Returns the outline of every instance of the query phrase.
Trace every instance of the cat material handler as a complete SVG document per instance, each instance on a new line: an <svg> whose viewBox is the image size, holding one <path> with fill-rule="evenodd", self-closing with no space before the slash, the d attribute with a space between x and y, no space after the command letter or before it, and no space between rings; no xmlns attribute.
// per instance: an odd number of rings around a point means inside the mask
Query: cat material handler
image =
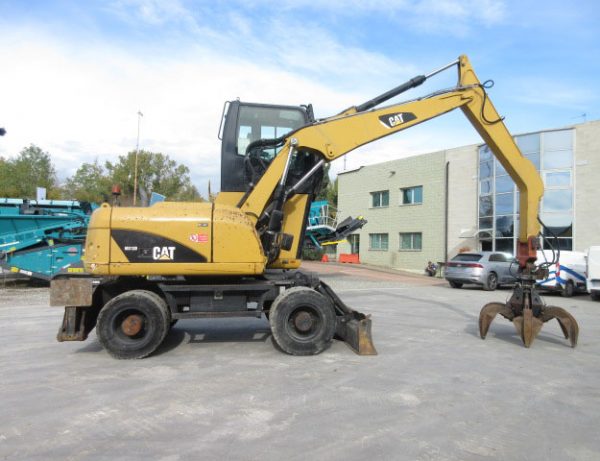
<svg viewBox="0 0 600 461"><path fill-rule="evenodd" d="M147 208L118 208L105 204L91 216L85 247L85 274L54 278L51 291L51 304L67 306L57 340L83 340L96 325L98 338L109 353L118 358L142 358L152 353L163 341L172 323L180 319L243 316L268 318L275 343L282 351L296 355L318 354L329 346L334 337L341 339L362 355L375 354L369 317L348 307L330 287L313 274L300 271L302 243L310 205L321 183L324 165L363 145L460 108L519 187L521 220L518 259L523 278L509 304L485 306L482 312L482 338L496 312L515 322L527 346L535 335L539 323L557 317L567 337L576 342L576 322L563 309L543 307L533 289L538 232L537 212L544 185L533 165L522 156L465 56L455 61L427 75L421 75L373 99L328 118L315 120L311 106L277 106L233 101L225 105L221 127L221 191L214 203L159 203ZM411 101L379 108L382 103L452 67L458 71L458 86Z"/></svg>

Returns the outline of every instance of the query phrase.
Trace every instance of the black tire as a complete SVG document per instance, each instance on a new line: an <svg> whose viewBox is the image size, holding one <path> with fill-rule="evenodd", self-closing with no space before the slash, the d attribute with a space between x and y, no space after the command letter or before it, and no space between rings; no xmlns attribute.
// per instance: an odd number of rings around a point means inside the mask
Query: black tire
<svg viewBox="0 0 600 461"><path fill-rule="evenodd" d="M276 298L270 310L269 321L271 327L273 338L278 347L288 354L301 356L318 354L329 347L334 336L336 323L335 311L331 302L321 294L312 289L305 287L294 287L287 290Z"/></svg>
<svg viewBox="0 0 600 461"><path fill-rule="evenodd" d="M561 291L561 295L564 297L571 297L574 295L575 291L575 287L572 281L570 279L564 286Z"/></svg>
<svg viewBox="0 0 600 461"><path fill-rule="evenodd" d="M118 359L139 359L149 355L157 349L164 339L170 328L170 313L164 300L153 292L142 290L133 290L117 296L106 303L99 313L97 323L97 334L100 341L109 354ZM139 327L139 331L126 333L125 323L126 319L136 322Z"/></svg>
<svg viewBox="0 0 600 461"><path fill-rule="evenodd" d="M453 288L460 289L463 285L463 283L453 281L449 281L450 286Z"/></svg>
<svg viewBox="0 0 600 461"><path fill-rule="evenodd" d="M496 273L494 272L490 272L487 277L483 286L483 289L487 291L493 291L497 289L498 287L498 278Z"/></svg>
<svg viewBox="0 0 600 461"><path fill-rule="evenodd" d="M600 301L600 292L594 291L590 294L592 300L595 301Z"/></svg>

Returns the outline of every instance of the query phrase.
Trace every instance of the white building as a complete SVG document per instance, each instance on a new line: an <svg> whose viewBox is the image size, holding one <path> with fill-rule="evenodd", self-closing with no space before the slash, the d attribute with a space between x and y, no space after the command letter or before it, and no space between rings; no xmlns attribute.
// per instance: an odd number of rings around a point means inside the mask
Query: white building
<svg viewBox="0 0 600 461"><path fill-rule="evenodd" d="M461 248L508 251L515 254L518 223L518 192L513 182L486 146L481 144L461 147L382 163L339 174L338 211L340 216L364 216L369 223L348 238L349 243L338 245L338 253L358 252L362 262L396 268L421 270L427 261L443 261L455 255ZM593 121L564 128L517 135L515 139L523 154L533 162L543 179L545 190L540 209L540 219L559 239L561 249L580 251L600 243L600 215L598 208L600 173L600 121Z"/></svg>

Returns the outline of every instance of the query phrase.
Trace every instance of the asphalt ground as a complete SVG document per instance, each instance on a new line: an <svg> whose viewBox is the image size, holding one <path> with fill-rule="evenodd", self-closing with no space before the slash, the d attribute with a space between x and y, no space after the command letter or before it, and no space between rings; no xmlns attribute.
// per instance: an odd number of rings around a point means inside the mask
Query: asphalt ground
<svg viewBox="0 0 600 461"><path fill-rule="evenodd" d="M111 358L101 347L93 332L86 342L57 343L55 337L62 318L62 309L48 307L48 289L8 285L0 290L0 460L365 460L600 460L600 304L583 295L571 298L548 295L545 302L567 308L578 320L581 332L577 349L571 349L555 321L547 323L530 349L523 347L510 322L497 317L485 342L478 337L477 318L483 303L506 300L509 289L488 293L475 288L452 289L440 279L347 265L306 263L306 267L317 270L349 305L372 316L374 340L379 356L357 357L345 344L338 342L317 357L291 357L273 348L268 324L264 319L202 320L179 321L156 354L143 360L119 361Z"/></svg>

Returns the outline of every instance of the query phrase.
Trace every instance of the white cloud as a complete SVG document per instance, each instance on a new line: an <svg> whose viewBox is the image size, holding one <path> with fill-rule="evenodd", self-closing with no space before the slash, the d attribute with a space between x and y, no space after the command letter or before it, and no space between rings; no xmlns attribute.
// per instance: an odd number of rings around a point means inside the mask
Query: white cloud
<svg viewBox="0 0 600 461"><path fill-rule="evenodd" d="M141 49L139 45L125 48L97 37L72 40L52 35L37 27L0 30L3 47L0 52L3 71L0 76L3 99L0 109L0 122L9 132L0 141L0 156L14 155L31 142L50 152L62 178L72 175L82 162L112 160L136 147L137 110L143 111L140 147L165 154L189 167L196 185L204 194L209 178L216 189L220 175L220 146L217 133L224 101L238 97L244 101L284 104L313 103L318 117L331 115L383 92L418 73L414 64L394 61L382 54L343 44L322 28L306 25L287 35L288 25L276 19L269 19L268 34L240 15L231 12L229 20L237 26L230 34L220 34L212 28L199 25L180 2L151 1L114 2L112 11L131 20L155 24L161 21L186 21L194 30L194 41L179 41L165 49ZM440 124L434 137L419 128L364 148L350 155L347 163L367 164L440 148L463 132ZM383 2L373 8L384 8Z"/></svg>
<svg viewBox="0 0 600 461"><path fill-rule="evenodd" d="M73 45L28 31L21 31L10 37L9 46L1 50L0 59L6 66L0 77L4 95L0 111L0 120L9 133L0 141L0 156L14 155L31 142L50 152L62 176L71 175L81 163L98 157L100 161L111 160L135 148L136 142L138 108L143 112L140 147L162 152L189 166L198 187L204 191L209 177L215 186L219 177L220 149L217 133L223 101L238 98L249 101L294 104L308 103L310 98L319 107L342 109L351 100L348 96L297 75L263 67L252 62L220 56L206 49L196 49L185 56L175 58L155 57L151 59L107 45L96 47Z"/></svg>

